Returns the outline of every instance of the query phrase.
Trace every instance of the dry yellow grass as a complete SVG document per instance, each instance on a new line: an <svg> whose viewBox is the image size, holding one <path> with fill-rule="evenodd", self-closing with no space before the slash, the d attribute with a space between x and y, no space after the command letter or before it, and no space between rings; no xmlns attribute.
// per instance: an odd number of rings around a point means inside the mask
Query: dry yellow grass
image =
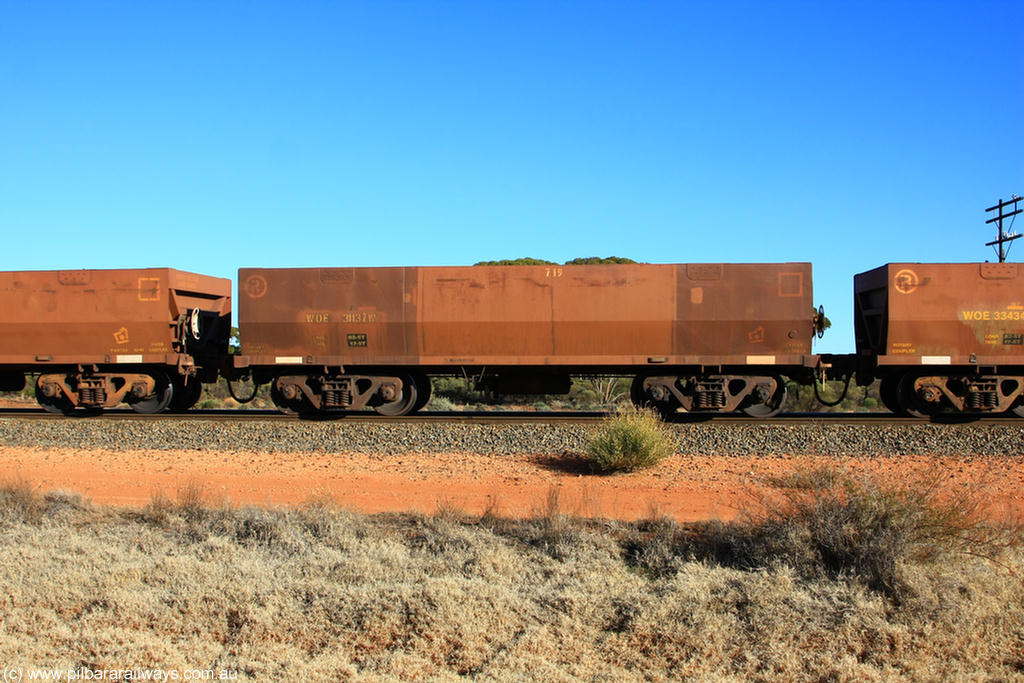
<svg viewBox="0 0 1024 683"><path fill-rule="evenodd" d="M955 554L904 566L901 575L908 589L897 603L853 574L827 573L812 577L779 562L742 570L692 556L694 545L674 542L692 532L662 519L636 524L578 520L562 514L551 499L537 520L515 521L491 515L475 519L446 508L436 516L353 514L324 499L298 509L236 509L203 501L201 484L189 485L175 500L161 494L142 510L102 508L63 494L40 494L23 482L0 490L0 665L22 667L116 669L211 669L237 672L240 680L307 681L672 681L1024 681L1024 558L1018 545L1008 544L996 562Z"/></svg>

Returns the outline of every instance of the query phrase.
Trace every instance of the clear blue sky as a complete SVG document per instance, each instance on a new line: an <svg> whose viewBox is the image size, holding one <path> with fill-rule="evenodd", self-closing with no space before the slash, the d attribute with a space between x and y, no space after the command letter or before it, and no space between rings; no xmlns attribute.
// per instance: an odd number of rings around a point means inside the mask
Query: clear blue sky
<svg viewBox="0 0 1024 683"><path fill-rule="evenodd" d="M238 266L455 265L523 255L562 261L580 256L626 256L646 262L812 261L816 296L835 324L817 350L852 352L852 276L886 262L993 259L983 208L1024 189L1024 3L1017 2L309 2L0 2L0 270L171 266L234 279ZM1010 260L1024 258L1024 245L1016 245Z"/></svg>

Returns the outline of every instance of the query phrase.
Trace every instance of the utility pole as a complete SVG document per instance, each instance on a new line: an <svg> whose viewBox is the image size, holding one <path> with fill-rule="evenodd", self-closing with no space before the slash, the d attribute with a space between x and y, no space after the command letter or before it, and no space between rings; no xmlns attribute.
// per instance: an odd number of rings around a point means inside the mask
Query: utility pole
<svg viewBox="0 0 1024 683"><path fill-rule="evenodd" d="M1007 244L1023 236L1016 233L1007 233L1004 227L1003 222L1005 218L1011 218L1023 212L1024 209L1018 209L1017 204L1023 198L1013 195L1011 200L1004 202L1001 198L998 204L985 210L988 213L998 211L998 215L986 221L987 224L998 222L998 235L996 240L986 243L986 246L991 246L998 245L998 255L1000 263L1005 262L1009 248ZM1004 214L1004 208L1012 205L1013 210ZM1013 220L1009 223L1012 227Z"/></svg>

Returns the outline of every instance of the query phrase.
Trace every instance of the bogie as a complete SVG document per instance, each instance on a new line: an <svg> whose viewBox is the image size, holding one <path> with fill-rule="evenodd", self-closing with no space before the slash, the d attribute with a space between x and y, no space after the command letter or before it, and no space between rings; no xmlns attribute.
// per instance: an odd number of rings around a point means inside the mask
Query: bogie
<svg viewBox="0 0 1024 683"><path fill-rule="evenodd" d="M949 374L925 374L918 372L909 372L899 380L897 395L900 408L908 415L921 418L926 418L945 412L997 414L1011 412L1019 415L1018 409L1024 396L1024 376Z"/></svg>
<svg viewBox="0 0 1024 683"><path fill-rule="evenodd" d="M726 413L740 411L753 417L765 418L777 415L784 407L787 394L784 382L780 376L740 375L705 375L701 376L659 376L637 377L631 386L631 397L634 404L654 407L664 414L671 414L680 408L687 413L701 414Z"/></svg>
<svg viewBox="0 0 1024 683"><path fill-rule="evenodd" d="M142 372L121 373L113 372L91 372L45 373L36 378L35 391L38 404L49 412L71 414L77 409L94 414L125 402L135 412L147 414L163 412L170 408L176 385L162 368L149 368Z"/></svg>
<svg viewBox="0 0 1024 683"><path fill-rule="evenodd" d="M394 375L283 375L275 378L271 384L271 399L281 412L302 414L319 413L338 413L371 409L382 415L406 415L420 408L416 381L409 373Z"/></svg>

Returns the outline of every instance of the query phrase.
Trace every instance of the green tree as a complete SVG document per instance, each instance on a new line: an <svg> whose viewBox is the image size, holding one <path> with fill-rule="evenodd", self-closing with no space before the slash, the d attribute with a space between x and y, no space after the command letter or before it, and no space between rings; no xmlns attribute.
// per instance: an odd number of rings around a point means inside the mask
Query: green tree
<svg viewBox="0 0 1024 683"><path fill-rule="evenodd" d="M506 259L490 261L483 261L475 263L476 266L504 266L527 265L559 265L555 262L542 259L538 259L530 257L523 257L515 259Z"/></svg>
<svg viewBox="0 0 1024 683"><path fill-rule="evenodd" d="M631 259L624 257L612 256L601 258L603 257L584 257L576 258L566 262L565 265L592 265L615 264L636 264L637 262Z"/></svg>

